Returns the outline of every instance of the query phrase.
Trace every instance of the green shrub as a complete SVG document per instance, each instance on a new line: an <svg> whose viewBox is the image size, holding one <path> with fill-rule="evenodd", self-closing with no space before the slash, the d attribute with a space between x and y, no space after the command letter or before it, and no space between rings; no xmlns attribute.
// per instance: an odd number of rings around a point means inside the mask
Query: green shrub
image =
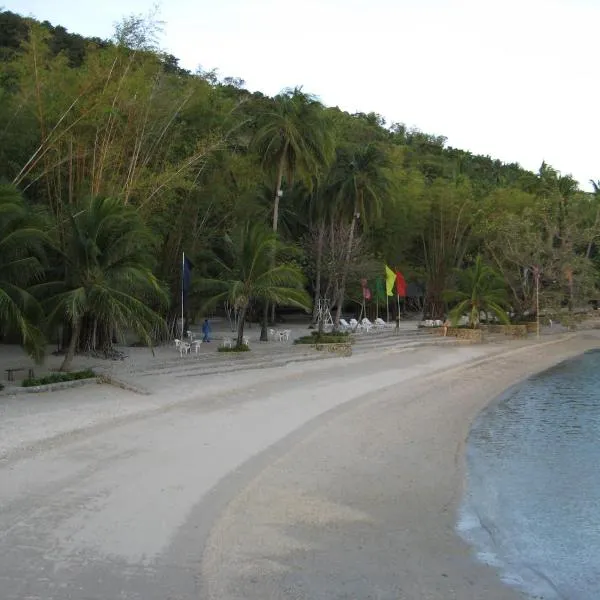
<svg viewBox="0 0 600 600"><path fill-rule="evenodd" d="M250 351L250 349L247 345L243 345L241 346L235 346L231 347L219 346L218 348L218 352L233 353L245 352Z"/></svg>
<svg viewBox="0 0 600 600"><path fill-rule="evenodd" d="M352 339L347 332L331 333L324 333L320 335L316 332L312 332L311 335L303 336L295 340L294 344L311 344L326 343L352 343Z"/></svg>
<svg viewBox="0 0 600 600"><path fill-rule="evenodd" d="M27 378L23 380L22 387L31 387L64 382L86 379L95 378L96 374L90 369L84 369L86 370L65 373L59 372L42 377L36 378Z"/></svg>

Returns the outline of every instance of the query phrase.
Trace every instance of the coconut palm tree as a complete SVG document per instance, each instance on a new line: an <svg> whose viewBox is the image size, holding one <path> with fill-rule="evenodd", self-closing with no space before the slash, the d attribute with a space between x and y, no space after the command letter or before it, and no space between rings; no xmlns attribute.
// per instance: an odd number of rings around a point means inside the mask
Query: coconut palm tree
<svg viewBox="0 0 600 600"><path fill-rule="evenodd" d="M46 237L42 229L29 212L20 194L14 186L0 184L0 332L4 334L17 333L20 337L26 352L38 360L44 356L45 338L39 326L42 319L41 306L26 288L37 279L43 276L43 266L41 260Z"/></svg>
<svg viewBox="0 0 600 600"><path fill-rule="evenodd" d="M152 258L152 240L138 212L113 198L93 198L87 206L79 207L68 219L64 244L58 251L64 266L61 280L42 284L36 289L44 298L50 323L68 323L71 328L71 337L61 370L68 370L78 347L84 323L91 326L94 347L97 332L105 338L105 345L110 345L114 333L121 335L127 330L134 330L141 339L150 346L156 331L164 326L164 321L152 308L166 303L167 295L151 270Z"/></svg>
<svg viewBox="0 0 600 600"><path fill-rule="evenodd" d="M332 158L334 149L332 129L323 106L314 96L302 92L301 87L285 90L274 98L258 116L256 132L254 136L253 143L262 159L262 163L266 171L274 174L272 226L273 231L277 232L279 225L280 201L283 194L282 185L284 176L289 189L298 177L310 186L312 179ZM265 306L261 340L266 340L266 326L268 307ZM273 304L273 320L275 306Z"/></svg>
<svg viewBox="0 0 600 600"><path fill-rule="evenodd" d="M446 291L445 296L447 300L458 302L449 313L452 322L455 326L462 316L467 312L470 327L475 328L479 325L480 316L481 312L494 314L499 321L506 324L509 320L505 308L507 301L506 285L496 271L483 262L481 255L478 255L470 268L458 272L457 289Z"/></svg>
<svg viewBox="0 0 600 600"><path fill-rule="evenodd" d="M257 116L257 128L253 142L261 157L263 165L267 171L274 173L273 208L273 230L277 232L279 219L279 205L284 176L289 188L298 176L309 184L312 176L331 160L333 153L332 129L326 117L326 113L322 105L314 96L302 92L300 88L285 90L274 98L267 108Z"/></svg>
<svg viewBox="0 0 600 600"><path fill-rule="evenodd" d="M332 169L331 178L331 184L335 192L339 219L350 218L350 228L336 311L335 326L337 327L341 317L345 294L346 281L350 264L352 249L357 226L360 218L366 227L370 220L380 214L382 201L391 194L391 185L388 173L389 161L384 151L375 142L351 151L347 149L338 150L337 160Z"/></svg>
<svg viewBox="0 0 600 600"><path fill-rule="evenodd" d="M289 305L309 310L311 303L310 298L304 288L304 276L300 268L293 264L284 262L274 266L273 256L276 251L280 254L288 249L277 241L277 235L261 224L246 223L231 235L226 235L221 246L213 254L212 261L214 268L219 272L217 277L199 279L199 289L211 294L202 306L204 310L225 302L235 307L238 313L237 347L241 348L243 344L244 324L247 312L252 302L273 302L278 304Z"/></svg>

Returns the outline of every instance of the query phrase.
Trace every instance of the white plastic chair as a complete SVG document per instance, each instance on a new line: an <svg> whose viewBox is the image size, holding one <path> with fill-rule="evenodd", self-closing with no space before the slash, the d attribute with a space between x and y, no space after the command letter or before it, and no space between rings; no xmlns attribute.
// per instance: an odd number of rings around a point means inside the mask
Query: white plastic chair
<svg viewBox="0 0 600 600"><path fill-rule="evenodd" d="M181 342L179 346L180 357L181 356L182 358L184 353L186 354L190 353L191 349L191 344L190 344L186 342Z"/></svg>
<svg viewBox="0 0 600 600"><path fill-rule="evenodd" d="M278 338L280 342L287 341L288 341L291 333L291 330L279 330L277 333Z"/></svg>
<svg viewBox="0 0 600 600"><path fill-rule="evenodd" d="M200 347L204 340L200 339L192 342L191 345L193 348L196 354L198 354L200 349Z"/></svg>
<svg viewBox="0 0 600 600"><path fill-rule="evenodd" d="M230 338L223 338L222 343L222 347L232 348L233 346L233 340Z"/></svg>
<svg viewBox="0 0 600 600"><path fill-rule="evenodd" d="M248 337L246 336L244 336L242 340L243 344L249 348L250 345L250 341Z"/></svg>

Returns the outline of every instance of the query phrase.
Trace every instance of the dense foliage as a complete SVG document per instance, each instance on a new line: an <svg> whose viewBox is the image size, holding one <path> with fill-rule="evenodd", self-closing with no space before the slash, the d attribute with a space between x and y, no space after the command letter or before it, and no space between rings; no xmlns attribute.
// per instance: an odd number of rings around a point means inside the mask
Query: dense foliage
<svg viewBox="0 0 600 600"><path fill-rule="evenodd" d="M62 331L67 350L65 369L77 349L107 349L126 329L137 331L142 342L156 341L174 332L180 311L181 257L184 251L193 265L193 290L185 309L190 318L211 303L242 316L237 338L242 339L244 317L274 314L275 305L309 306L299 284L314 298L328 297L338 319L342 311L362 303L360 278L372 285L386 263L402 271L413 289L425 289L421 308L426 317L441 318L468 293L456 271L468 268L499 275L506 290L491 294L517 318L536 310L534 291L539 289L543 309L572 308L594 297L597 278L600 193L583 193L573 179L544 164L537 173L447 146L445 138L409 129L398 123L387 124L378 114L351 114L326 106L298 87L271 98L244 90L242 81L203 72L191 74L154 46L152 25L135 18L123 20L112 40L85 39L64 29L0 11L0 180L6 184L0 197L0 334L7 340L20 340L31 354L41 356L46 341ZM252 258L259 257L261 276L250 275Z"/></svg>

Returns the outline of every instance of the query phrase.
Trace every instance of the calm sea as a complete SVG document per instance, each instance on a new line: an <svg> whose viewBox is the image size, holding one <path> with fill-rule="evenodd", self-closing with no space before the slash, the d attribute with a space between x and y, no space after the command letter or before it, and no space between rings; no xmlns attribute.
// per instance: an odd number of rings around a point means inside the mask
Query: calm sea
<svg viewBox="0 0 600 600"><path fill-rule="evenodd" d="M543 373L512 389L498 402L487 408L477 419L470 434L468 448L468 483L458 525L459 534L474 546L479 559L497 567L506 583L520 587L532 598L580 600L600 600L600 351L593 351Z"/></svg>

